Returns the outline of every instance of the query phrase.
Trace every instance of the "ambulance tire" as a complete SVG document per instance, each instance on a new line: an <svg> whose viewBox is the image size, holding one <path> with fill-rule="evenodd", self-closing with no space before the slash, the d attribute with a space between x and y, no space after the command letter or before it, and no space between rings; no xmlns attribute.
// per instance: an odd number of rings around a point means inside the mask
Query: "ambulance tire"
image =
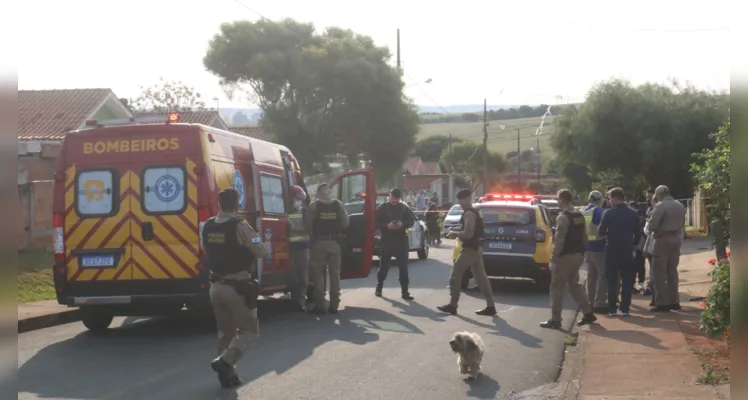
<svg viewBox="0 0 748 400"><path fill-rule="evenodd" d="M102 310L98 310L95 308L82 307L80 310L81 314L81 321L87 329L93 332L102 332L107 330L111 324L114 317L113 315Z"/></svg>

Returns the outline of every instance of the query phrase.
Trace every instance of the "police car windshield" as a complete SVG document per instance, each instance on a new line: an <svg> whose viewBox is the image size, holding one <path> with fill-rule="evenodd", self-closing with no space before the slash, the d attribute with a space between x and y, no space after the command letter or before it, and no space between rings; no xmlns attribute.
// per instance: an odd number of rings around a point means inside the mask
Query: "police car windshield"
<svg viewBox="0 0 748 400"><path fill-rule="evenodd" d="M364 207L364 200L359 200L357 201L349 202L344 204L346 211L349 215L354 214L358 214L363 213ZM382 205L386 200L386 198L378 197L376 201L377 206Z"/></svg>
<svg viewBox="0 0 748 400"><path fill-rule="evenodd" d="M525 225L534 222L535 214L534 209L530 208L526 208L503 206L482 206L484 224L507 225Z"/></svg>
<svg viewBox="0 0 748 400"><path fill-rule="evenodd" d="M459 205L453 205L449 210L447 215L449 216L460 215L462 214L462 207Z"/></svg>

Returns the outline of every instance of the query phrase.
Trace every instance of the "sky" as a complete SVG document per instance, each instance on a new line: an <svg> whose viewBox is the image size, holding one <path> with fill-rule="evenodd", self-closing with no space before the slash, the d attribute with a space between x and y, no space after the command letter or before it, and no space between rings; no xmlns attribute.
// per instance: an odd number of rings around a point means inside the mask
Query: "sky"
<svg viewBox="0 0 748 400"><path fill-rule="evenodd" d="M15 3L20 25L36 29L23 29L17 40L18 89L111 88L118 97L135 98L141 87L157 83L159 78L180 80L196 88L212 107L216 97L220 107L255 107L244 98L229 99L218 85L218 78L205 70L202 62L208 43L223 21L291 18L312 23L318 28L338 26L371 36L377 44L391 47L395 64L396 30L401 33L401 56L407 95L423 106L443 106L482 103L485 97L489 104L552 104L583 101L588 90L596 83L613 78L625 78L636 84L676 79L704 89L730 90L730 28L734 20L729 1L658 0L617 2L590 1L518 0L408 1L278 0L268 1L246 0L109 0L40 0Z"/></svg>

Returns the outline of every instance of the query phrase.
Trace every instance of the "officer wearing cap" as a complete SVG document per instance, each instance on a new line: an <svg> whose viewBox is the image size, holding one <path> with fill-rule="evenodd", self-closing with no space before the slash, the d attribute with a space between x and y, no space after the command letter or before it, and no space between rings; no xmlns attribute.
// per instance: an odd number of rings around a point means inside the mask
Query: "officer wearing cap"
<svg viewBox="0 0 748 400"><path fill-rule="evenodd" d="M584 288L579 282L579 269L584 261L584 254L588 240L585 219L581 213L574 210L572 194L568 189L563 189L558 192L558 202L562 211L558 216L552 251L551 266L551 319L540 324L542 328L561 329L561 320L564 296L567 286L572 297L577 305L583 311L583 317L578 321L578 325L589 324L597 320L585 294Z"/></svg>
<svg viewBox="0 0 748 400"><path fill-rule="evenodd" d="M589 204L583 209L582 214L585 219L588 241L585 254L585 261L588 273L587 278L587 295L589 303L593 306L594 311L599 312L603 312L607 311L606 305L607 293L607 283L605 275L605 239L597 237L597 231L605 210L602 205L605 196L600 192L596 190L589 193L588 200Z"/></svg>
<svg viewBox="0 0 748 400"><path fill-rule="evenodd" d="M449 304L436 307L440 311L454 315L456 314L461 291L461 283L464 275L468 268L472 269L473 276L482 293L486 300L487 306L483 309L475 312L479 315L489 316L497 314L492 294L492 289L485 271L483 260L483 246L484 228L482 214L472 205L471 196L471 191L467 189L461 189L456 196L463 211L459 228L452 228L447 237L456 237L461 240L462 246L459 256L454 262L449 284L451 300Z"/></svg>
<svg viewBox="0 0 748 400"><path fill-rule="evenodd" d="M682 242L682 234L685 224L685 208L680 202L675 200L667 186L662 185L655 188L655 196L658 202L654 208L649 224L653 239L652 258L652 266L650 275L654 285L655 301L652 311L664 311L680 309L679 300L679 278L677 268L679 263L680 249Z"/></svg>
<svg viewBox="0 0 748 400"><path fill-rule="evenodd" d="M307 289L309 256L310 238L303 221L308 202L308 198L306 193L300 186L294 185L291 188L292 200L293 202L291 211L288 216L290 255L292 267L291 282L291 296L295 310L304 311L305 303L305 297Z"/></svg>
<svg viewBox="0 0 748 400"><path fill-rule="evenodd" d="M317 191L317 199L311 203L304 217L304 224L311 235L310 268L315 307L310 311L316 314L337 313L340 301L340 274L342 253L340 243L343 238L345 230L349 225L349 217L343 203L331 196L330 187L326 184L321 184ZM324 308L325 282L326 268L329 273L330 289L330 302L328 310Z"/></svg>
<svg viewBox="0 0 748 400"><path fill-rule="evenodd" d="M245 353L251 341L259 335L259 324L256 307L250 308L246 299L237 288L249 282L257 286L257 281L252 278L252 273L256 273L256 259L265 257L265 251L259 236L245 220L236 216L239 203L239 193L233 189L224 189L218 196L220 211L217 215L206 222L201 231L202 244L207 256L207 264L210 271L210 285L209 296L217 323L219 356L211 362L211 367L218 375L218 380L222 387L227 388L242 385L235 371L235 364Z"/></svg>
<svg viewBox="0 0 748 400"><path fill-rule="evenodd" d="M391 259L394 255L399 271L399 279L401 287L401 297L405 300L414 300L409 291L409 277L408 270L409 246L407 230L415 224L412 211L406 209L407 205L401 201L402 195L401 191L395 188L390 191L389 200L377 208L376 217L376 225L381 233L381 243L380 266L377 276L377 284L375 290L375 295L381 298L384 282L387 277Z"/></svg>

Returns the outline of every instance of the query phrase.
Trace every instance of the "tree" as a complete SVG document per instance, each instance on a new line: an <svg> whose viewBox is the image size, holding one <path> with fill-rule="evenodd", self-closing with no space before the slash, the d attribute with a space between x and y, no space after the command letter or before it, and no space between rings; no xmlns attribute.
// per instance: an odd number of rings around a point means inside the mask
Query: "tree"
<svg viewBox="0 0 748 400"><path fill-rule="evenodd" d="M162 112L195 111L206 110L205 103L202 101L200 93L190 86L180 81L168 81L163 78L159 78L159 83L148 87L141 86L141 93L129 106L133 110L137 112L149 111Z"/></svg>
<svg viewBox="0 0 748 400"><path fill-rule="evenodd" d="M444 150L448 149L450 140L449 136L438 135L430 136L421 140L417 141L413 150L412 154L421 157L422 160L426 162L435 162L439 161ZM452 143L454 144L463 141L459 138L452 138Z"/></svg>
<svg viewBox="0 0 748 400"><path fill-rule="evenodd" d="M715 131L729 113L729 99L726 95L698 90L692 87L684 87L675 82L671 85L649 84L634 86L624 80L612 80L600 84L591 89L584 104L565 115L559 116L554 120L555 132L551 139L551 145L555 148L561 172L569 179L577 190L589 190L596 174L602 171L616 171L623 176L643 176L649 186L668 185L676 196L690 196L693 192L693 183L688 172L692 154L710 146L708 134Z"/></svg>
<svg viewBox="0 0 748 400"><path fill-rule="evenodd" d="M728 220L730 215L730 120L728 119L717 131L709 136L714 142L714 146L693 155L697 161L692 163L690 169L698 189L702 190L702 196L710 198L709 214L711 219Z"/></svg>
<svg viewBox="0 0 748 400"><path fill-rule="evenodd" d="M397 70L389 64L391 54L388 48L376 46L371 38L333 26L318 34L313 25L286 19L279 22L265 20L224 23L211 41L203 61L206 68L219 77L229 96L247 92L263 109L261 124L273 132L279 142L289 147L306 170L311 172L313 165L324 171L329 157L335 154L344 154L351 163L364 159L370 161L378 181L387 181L399 169L413 147L418 129L418 113L410 100L402 95L403 83Z"/></svg>
<svg viewBox="0 0 748 400"><path fill-rule="evenodd" d="M469 175L472 179L472 185L471 190L475 190L478 185L483 182L483 161L484 149L482 145L471 141L464 141L452 145L452 155L451 159L448 148L444 150L441 156L440 162L445 165L452 165L456 173L461 173ZM489 150L488 155L488 169L489 187L498 183L500 174L506 169L506 163L501 155Z"/></svg>
<svg viewBox="0 0 748 400"><path fill-rule="evenodd" d="M247 115L243 112L236 112L232 117L232 123L235 125L246 125L250 124L251 121Z"/></svg>

